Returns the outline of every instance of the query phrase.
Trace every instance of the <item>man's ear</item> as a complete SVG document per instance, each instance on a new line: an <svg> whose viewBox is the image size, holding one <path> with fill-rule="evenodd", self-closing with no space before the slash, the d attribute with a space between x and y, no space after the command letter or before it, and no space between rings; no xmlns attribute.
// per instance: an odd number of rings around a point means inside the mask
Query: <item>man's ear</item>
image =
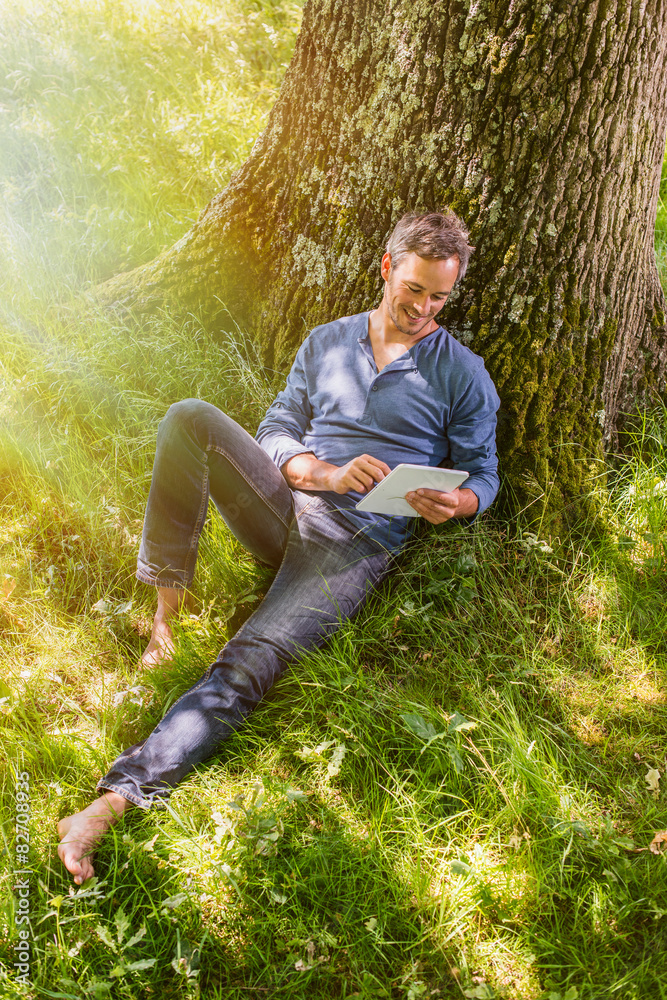
<svg viewBox="0 0 667 1000"><path fill-rule="evenodd" d="M391 254L386 251L382 258L381 263L381 274L384 280L387 281L391 270Z"/></svg>

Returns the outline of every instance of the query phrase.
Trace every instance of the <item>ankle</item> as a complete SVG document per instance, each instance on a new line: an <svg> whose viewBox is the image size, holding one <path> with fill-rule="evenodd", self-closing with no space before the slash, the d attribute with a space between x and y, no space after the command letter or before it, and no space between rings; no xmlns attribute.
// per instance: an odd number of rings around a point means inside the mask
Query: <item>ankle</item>
<svg viewBox="0 0 667 1000"><path fill-rule="evenodd" d="M104 793L85 810L86 813L90 809L90 814L104 819L111 825L115 824L128 809L132 807L132 803L127 799L119 794L112 791L109 791Z"/></svg>
<svg viewBox="0 0 667 1000"><path fill-rule="evenodd" d="M158 604L156 614L156 619L165 620L178 614L181 609L185 606L189 606L190 602L190 597L187 591L183 589L157 587Z"/></svg>

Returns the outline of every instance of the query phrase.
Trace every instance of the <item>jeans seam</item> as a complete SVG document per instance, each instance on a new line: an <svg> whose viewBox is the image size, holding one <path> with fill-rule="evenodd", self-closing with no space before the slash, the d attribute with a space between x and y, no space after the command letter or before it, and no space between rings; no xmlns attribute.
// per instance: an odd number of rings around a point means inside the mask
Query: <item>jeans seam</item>
<svg viewBox="0 0 667 1000"><path fill-rule="evenodd" d="M370 592L367 588L362 595L353 606L348 613L342 615L339 608L338 610L339 617L336 623L336 630L347 622L352 620L360 606L370 597L370 593L377 588L382 581L388 574L391 567L390 560L382 571L371 583ZM313 642L314 648L319 648L331 639L333 633L326 632ZM299 661L299 657L297 656L290 659L289 664L291 665ZM309 650L309 647L296 647L302 649L306 654ZM373 556L361 557L361 559L370 559L374 557ZM365 583L368 584L368 578Z"/></svg>
<svg viewBox="0 0 667 1000"><path fill-rule="evenodd" d="M367 600L370 595L367 588L364 593L355 604L350 611L342 620L339 624L341 625L352 619L360 605ZM370 590L372 592L389 572L389 565L386 565L383 571L372 581ZM369 559L373 558L371 555L367 557L361 557ZM368 585L368 579L364 582Z"/></svg>
<svg viewBox="0 0 667 1000"><path fill-rule="evenodd" d="M272 512L284 525L288 530L290 525L275 508L268 498L262 494L256 486L246 475L229 454L219 448L211 445L208 450L225 458L235 469L248 486L255 494ZM287 488L290 489L289 485L286 483Z"/></svg>
<svg viewBox="0 0 667 1000"><path fill-rule="evenodd" d="M299 520L311 507L315 502L316 500L320 500L324 503L327 503L320 497L315 496L310 499L298 513L295 510L295 519Z"/></svg>
<svg viewBox="0 0 667 1000"><path fill-rule="evenodd" d="M200 689L209 679L215 664L211 664L196 686L188 688L169 708L160 721L159 726L164 720L186 695L192 694Z"/></svg>
<svg viewBox="0 0 667 1000"><path fill-rule="evenodd" d="M190 583L194 577L194 565L190 571L190 565L193 560L196 566L196 561L199 538L201 533L208 506L209 499L207 486L209 474L208 466L204 465L204 470L201 489L201 502L191 539L190 547L185 562L184 574Z"/></svg>

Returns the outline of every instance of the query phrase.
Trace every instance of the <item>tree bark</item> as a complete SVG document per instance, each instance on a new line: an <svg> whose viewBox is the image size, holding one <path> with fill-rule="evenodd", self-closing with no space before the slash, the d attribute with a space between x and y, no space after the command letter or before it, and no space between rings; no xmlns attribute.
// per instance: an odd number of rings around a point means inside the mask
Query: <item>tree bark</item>
<svg viewBox="0 0 667 1000"><path fill-rule="evenodd" d="M450 207L467 221L476 249L464 285L442 314L446 327L483 357L500 393L499 447L504 471L525 503L542 492L561 506L580 493L592 460L600 457L603 439L613 440L623 413L664 391L667 361L664 301L654 262L654 226L667 120L667 0L567 0L543 5L530 0L309 0L294 54L277 103L247 162L204 210L193 229L151 264L112 279L101 289L107 300L144 308L167 301L198 310L214 323L227 311L262 344L268 365L286 364L310 327L370 307L380 298L380 251L392 226L406 209Z"/></svg>

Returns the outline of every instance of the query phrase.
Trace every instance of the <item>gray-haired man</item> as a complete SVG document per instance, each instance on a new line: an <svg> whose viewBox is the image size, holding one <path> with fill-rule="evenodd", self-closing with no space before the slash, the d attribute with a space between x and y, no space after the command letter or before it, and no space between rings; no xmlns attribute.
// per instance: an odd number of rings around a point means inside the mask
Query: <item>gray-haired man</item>
<svg viewBox="0 0 667 1000"><path fill-rule="evenodd" d="M476 515L493 501L498 487L494 429L498 397L481 359L451 337L434 319L465 270L471 250L463 224L453 214L427 213L406 215L394 229L381 262L385 293L377 309L316 327L300 348L285 386L267 412L254 439L216 407L199 400L186 400L171 407L160 428L137 573L139 579L158 588L158 604L151 640L142 660L149 667L158 663L172 652L171 621L192 582L200 536L210 497L240 541L261 560L277 568L276 578L259 608L228 643L203 677L175 704L146 740L121 754L97 787L102 794L84 810L60 822L60 856L78 883L93 874L90 855L106 829L132 805L145 808L162 803L175 785L197 764L209 756L239 726L288 665L325 640L362 606L410 535L413 519L358 512L356 502L401 462L430 466L447 464L469 472L465 487L446 493L425 489L406 495L414 511L433 524Z"/></svg>

